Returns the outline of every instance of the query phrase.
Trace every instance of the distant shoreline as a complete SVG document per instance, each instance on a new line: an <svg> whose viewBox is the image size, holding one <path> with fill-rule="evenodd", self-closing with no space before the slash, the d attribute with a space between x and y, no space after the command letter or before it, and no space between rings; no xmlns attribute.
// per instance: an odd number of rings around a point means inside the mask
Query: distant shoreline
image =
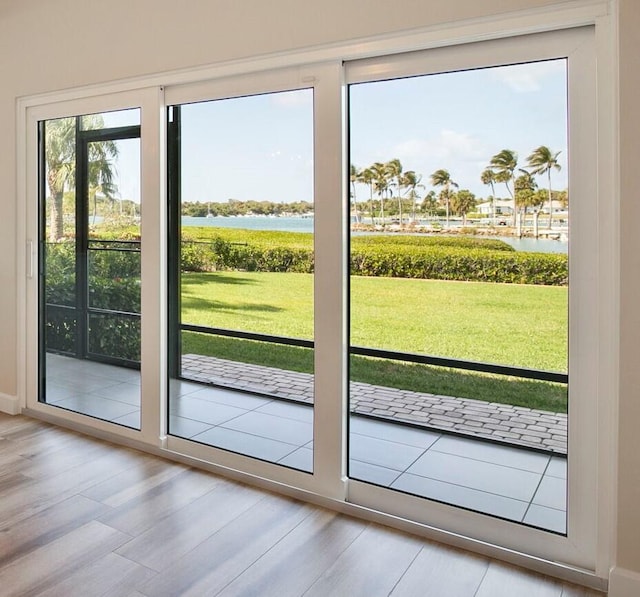
<svg viewBox="0 0 640 597"><path fill-rule="evenodd" d="M244 228L252 230L271 230L285 232L314 233L314 219L309 217L292 216L288 217L282 216L222 216L204 217L182 216L182 226L187 226L235 228ZM511 228L502 226L491 229L487 227L479 228L473 236L490 236L507 242L517 250L526 251L552 253L568 253L568 243L547 238L536 239L529 236L518 237L514 235ZM353 234L429 234L448 235L467 234L467 232L461 232L454 227L449 229L400 230L397 225L388 225L384 230L364 229L352 229ZM554 230L554 234L559 235L561 231ZM541 228L541 232L547 231Z"/></svg>

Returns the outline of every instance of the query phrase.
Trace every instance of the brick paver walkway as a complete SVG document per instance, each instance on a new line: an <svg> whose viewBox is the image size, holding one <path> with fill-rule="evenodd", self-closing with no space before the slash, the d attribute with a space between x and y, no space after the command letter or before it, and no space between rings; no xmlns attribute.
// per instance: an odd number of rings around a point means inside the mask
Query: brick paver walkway
<svg viewBox="0 0 640 597"><path fill-rule="evenodd" d="M352 382L350 388L351 412L410 424L427 428L448 431L565 454L567 450L567 414L556 413L470 399L421 393L356 382ZM188 354L183 356L183 374L186 378L250 391L300 402L313 403L313 375L236 362L198 355Z"/></svg>

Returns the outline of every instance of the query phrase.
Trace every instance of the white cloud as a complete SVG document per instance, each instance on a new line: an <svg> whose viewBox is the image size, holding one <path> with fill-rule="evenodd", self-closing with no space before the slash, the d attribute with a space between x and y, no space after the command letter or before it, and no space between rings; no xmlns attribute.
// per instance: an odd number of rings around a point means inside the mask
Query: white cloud
<svg viewBox="0 0 640 597"><path fill-rule="evenodd" d="M428 139L411 139L396 145L392 151L393 155L398 157L403 163L422 162L445 162L453 160L460 161L475 161L485 158L488 152L483 143L477 138L469 134L444 129L440 132L437 137Z"/></svg>
<svg viewBox="0 0 640 597"><path fill-rule="evenodd" d="M542 83L543 79L550 75L558 73L565 72L566 65L564 60L553 60L493 68L489 71L492 79L503 83L513 91L520 93L527 93L539 91L542 87Z"/></svg>

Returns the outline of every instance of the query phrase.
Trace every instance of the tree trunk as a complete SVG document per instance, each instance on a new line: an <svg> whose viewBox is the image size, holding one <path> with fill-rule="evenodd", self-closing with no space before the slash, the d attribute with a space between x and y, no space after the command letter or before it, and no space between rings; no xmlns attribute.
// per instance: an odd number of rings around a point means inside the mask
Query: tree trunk
<svg viewBox="0 0 640 597"><path fill-rule="evenodd" d="M372 226L375 226L374 205L373 200L373 190L371 185L369 185L370 193L370 210L371 222Z"/></svg>
<svg viewBox="0 0 640 597"><path fill-rule="evenodd" d="M550 169L547 171L548 175L548 192L549 214L549 218L548 227L550 231L552 227L553 208L552 205L552 197L550 177Z"/></svg>
<svg viewBox="0 0 640 597"><path fill-rule="evenodd" d="M63 237L63 192L55 192L53 195L53 199L51 203L50 215L49 242L56 242Z"/></svg>

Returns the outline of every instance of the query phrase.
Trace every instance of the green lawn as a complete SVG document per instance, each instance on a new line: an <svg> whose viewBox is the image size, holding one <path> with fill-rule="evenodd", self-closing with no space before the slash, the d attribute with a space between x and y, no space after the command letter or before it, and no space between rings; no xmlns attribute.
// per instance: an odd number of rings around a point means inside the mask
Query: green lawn
<svg viewBox="0 0 640 597"><path fill-rule="evenodd" d="M351 281L351 344L356 345L557 371L567 371L567 288L541 286L385 278L353 277ZM313 338L313 276L306 274L284 273L220 272L183 274L182 300L183 322L195 324L302 338Z"/></svg>
<svg viewBox="0 0 640 597"><path fill-rule="evenodd" d="M351 282L351 344L549 370L566 371L567 288L404 279L354 277ZM182 300L183 322L202 325L302 338L313 338L312 275L284 273L220 272L183 274ZM561 412L566 411L566 385L377 359L351 357L350 374L352 380L411 390L505 403ZM312 350L194 333L183 333L183 351L309 373L313 372Z"/></svg>

